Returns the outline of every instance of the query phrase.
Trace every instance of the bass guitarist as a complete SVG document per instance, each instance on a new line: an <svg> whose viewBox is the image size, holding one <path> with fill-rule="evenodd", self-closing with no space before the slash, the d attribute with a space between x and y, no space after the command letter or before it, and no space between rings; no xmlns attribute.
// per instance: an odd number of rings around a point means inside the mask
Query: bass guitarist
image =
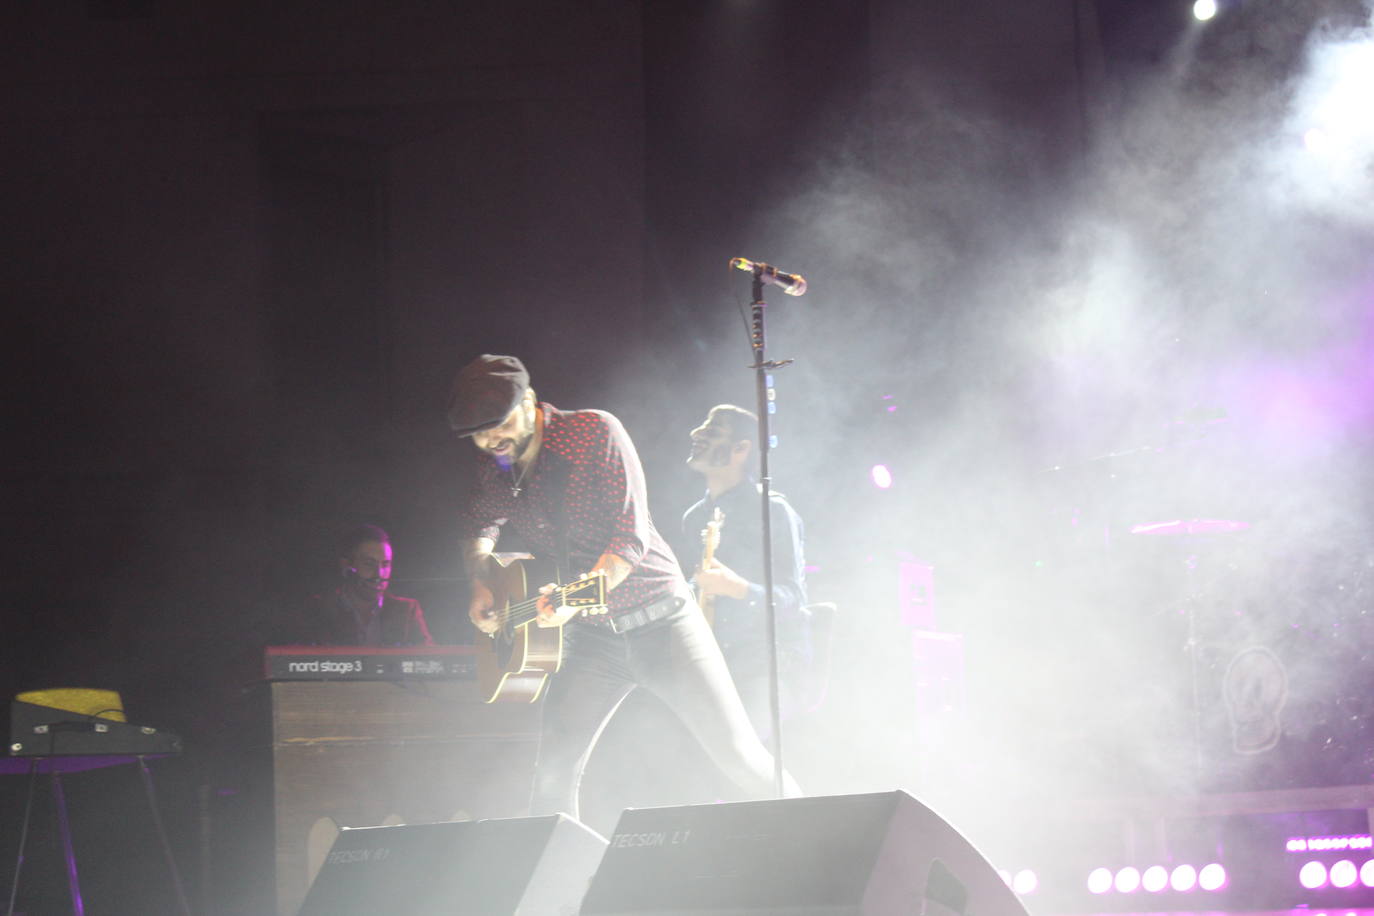
<svg viewBox="0 0 1374 916"><path fill-rule="evenodd" d="M706 494L683 514L683 542L688 548L706 538L713 549L708 557L699 547L694 552L703 559L694 577L700 601L711 604L714 632L753 725L766 740L771 722L768 655L759 484L750 470L754 455L752 443L757 434L757 415L736 405L724 404L711 408L704 422L692 431L688 467L705 477ZM770 501L773 560L773 597L777 622L780 702L783 719L794 710L806 688L802 682L811 668L803 557L803 524L797 513L781 494L773 492Z"/></svg>
<svg viewBox="0 0 1374 916"><path fill-rule="evenodd" d="M465 560L474 583L469 615L479 632L492 633L501 626L493 586L497 579L493 552L505 526L516 528L534 553L556 560L565 579L591 573L605 576L606 614L584 614L542 598L534 625L563 628L563 662L545 690L541 740L529 813L563 812L578 817L578 786L594 745L606 721L632 689L643 686L664 701L747 798L767 798L773 791L773 760L752 729L719 650L672 553L649 517L644 473L631 440L615 416L596 410L564 411L537 400L524 365L515 357L483 354L459 370L451 391L447 421L458 436L470 437L481 453L473 492L462 516ZM799 794L790 777L785 781L788 794Z"/></svg>

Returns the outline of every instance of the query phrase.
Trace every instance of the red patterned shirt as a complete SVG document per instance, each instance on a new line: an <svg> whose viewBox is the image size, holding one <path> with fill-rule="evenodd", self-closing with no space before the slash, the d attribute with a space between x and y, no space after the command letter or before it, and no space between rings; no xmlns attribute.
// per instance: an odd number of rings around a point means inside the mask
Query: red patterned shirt
<svg viewBox="0 0 1374 916"><path fill-rule="evenodd" d="M519 495L511 493L515 485L512 473L484 452L479 459L477 485L462 517L462 536L498 539L504 524L514 525L536 556L556 559L567 576L575 577L589 571L604 552L620 556L633 566L627 578L607 595L611 614L635 609L667 596L689 594L678 562L650 519L644 473L634 446L619 420L607 412L594 410L564 411L542 402L543 426L542 441L535 463L519 483Z"/></svg>

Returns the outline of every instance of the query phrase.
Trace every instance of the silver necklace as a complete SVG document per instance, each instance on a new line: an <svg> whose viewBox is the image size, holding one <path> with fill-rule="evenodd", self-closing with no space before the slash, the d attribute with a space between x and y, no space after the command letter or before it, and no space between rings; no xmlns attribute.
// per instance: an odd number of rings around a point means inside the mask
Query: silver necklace
<svg viewBox="0 0 1374 916"><path fill-rule="evenodd" d="M519 497L523 489L521 485L529 469L530 465L529 463L522 468L518 477L514 474L514 470L511 471L512 481L511 491L512 497Z"/></svg>
<svg viewBox="0 0 1374 916"><path fill-rule="evenodd" d="M531 422L535 430L532 437L532 442L526 446L527 450L533 449L526 464L521 470L518 478L515 474L513 464L509 472L512 478L511 497L519 497L523 489L521 485L530 468L536 460L538 445L542 437L542 423L541 414L536 410L532 417ZM518 464L518 459L515 459L515 464Z"/></svg>

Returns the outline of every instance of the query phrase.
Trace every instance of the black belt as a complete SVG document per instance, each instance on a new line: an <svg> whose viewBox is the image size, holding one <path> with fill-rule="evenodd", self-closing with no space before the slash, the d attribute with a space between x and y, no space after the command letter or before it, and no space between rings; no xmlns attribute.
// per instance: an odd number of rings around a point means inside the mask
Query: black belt
<svg viewBox="0 0 1374 916"><path fill-rule="evenodd" d="M644 607L612 616L607 614L606 620L612 631L618 634L622 634L666 617L680 609L685 603L685 599L677 596L669 596Z"/></svg>

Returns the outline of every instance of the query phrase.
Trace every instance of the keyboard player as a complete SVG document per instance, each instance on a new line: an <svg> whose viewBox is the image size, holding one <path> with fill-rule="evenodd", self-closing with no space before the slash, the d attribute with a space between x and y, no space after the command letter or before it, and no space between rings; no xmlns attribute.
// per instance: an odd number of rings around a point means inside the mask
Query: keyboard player
<svg viewBox="0 0 1374 916"><path fill-rule="evenodd" d="M344 646L434 646L419 601L389 593L393 554L390 536L376 525L362 525L347 532L338 543L337 552L340 581L334 591L311 597L297 635L293 634L289 641L304 644Z"/></svg>

